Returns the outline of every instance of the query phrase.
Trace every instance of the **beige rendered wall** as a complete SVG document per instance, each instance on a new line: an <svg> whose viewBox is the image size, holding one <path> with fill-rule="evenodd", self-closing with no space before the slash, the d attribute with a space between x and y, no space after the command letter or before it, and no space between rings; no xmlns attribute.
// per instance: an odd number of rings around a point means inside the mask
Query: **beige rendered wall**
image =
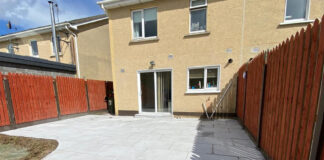
<svg viewBox="0 0 324 160"><path fill-rule="evenodd" d="M14 51L16 55L30 56L32 55L31 50L30 41L32 40L36 40L38 46L39 58L48 59L46 60L56 61L56 59L54 55L53 50L51 39L51 33L45 33L47 34L42 34L28 37L24 38L10 40L13 43L18 45L14 45L15 47ZM71 40L69 35L68 37L65 33L61 32L58 32L61 38L61 49L60 62L64 63L71 64L73 63L72 58L70 44L71 46L70 40ZM8 51L7 47L9 43L9 41L5 41L7 42L0 42L0 52L4 52L7 53Z"/></svg>
<svg viewBox="0 0 324 160"><path fill-rule="evenodd" d="M110 48L108 24L108 19L97 22L85 25L78 28L78 42L79 56L80 70L81 78L94 79L99 80L112 81L112 74L110 56Z"/></svg>
<svg viewBox="0 0 324 160"><path fill-rule="evenodd" d="M225 0L227 1L211 0L208 1L207 19L207 29L210 33L209 35L185 37L189 32L189 0L161 0L143 4L116 9L108 11L110 18L110 27L112 55L116 105L119 110L138 110L138 101L137 70L149 70L149 62L153 60L156 64L154 69L169 68L173 70L173 112L203 112L202 103L209 99L213 102L219 94L186 94L187 82L187 68L194 66L221 65L221 80L220 85L222 89L227 85L240 65L239 61L240 53L242 14L242 4L235 0ZM131 10L151 7L157 7L158 11L157 17L158 21L158 33L159 41L155 41L139 43L130 43L132 34L131 31ZM218 112L234 112L235 103L230 107ZM226 65L229 58L233 58L234 64ZM226 53L226 48L232 48L232 53ZM168 58L169 53L173 55L173 59ZM119 72L122 68L126 71L123 73Z"/></svg>
<svg viewBox="0 0 324 160"><path fill-rule="evenodd" d="M285 8L285 0L245 0L240 1L234 0L208 0L207 15L207 30L211 33L208 35L185 37L189 31L189 0L160 0L142 4L109 10L110 23L109 27L110 31L111 51L116 107L120 110L138 110L138 99L137 70L149 70L149 62L153 60L156 64L154 69L169 68L173 70L173 112L203 112L202 103L208 99L212 100L216 99L221 94L186 94L187 82L187 67L195 66L220 65L221 69L220 85L222 90L227 85L241 65L249 59L258 54L250 52L252 48L258 48L261 50L271 48L297 31L302 27L306 26L305 24L297 25L287 25L283 26L279 25L284 20ZM150 7L157 7L158 35L159 41L150 41L138 43L130 43L132 35L131 22L131 11ZM324 5L322 0L311 0L310 19L321 17L324 11ZM235 112L235 91L230 93L234 98L225 100L230 104L225 107L218 112ZM233 64L226 65L229 58L233 58ZM232 49L232 53L225 52L228 48ZM168 59L169 54L173 55L174 59ZM121 72L123 68L125 72Z"/></svg>

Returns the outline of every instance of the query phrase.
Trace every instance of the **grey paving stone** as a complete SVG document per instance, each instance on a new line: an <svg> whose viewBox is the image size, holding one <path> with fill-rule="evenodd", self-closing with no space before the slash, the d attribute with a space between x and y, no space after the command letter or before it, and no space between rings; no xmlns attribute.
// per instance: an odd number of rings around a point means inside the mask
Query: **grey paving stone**
<svg viewBox="0 0 324 160"><path fill-rule="evenodd" d="M58 148L44 159L51 160L73 159L81 160L85 159L98 160L175 160L219 160L234 160L247 158L258 159L263 159L262 154L258 151L249 137L236 120L228 119L222 119L207 121L201 121L197 119L172 119L121 117L113 117L105 115L89 115L80 117L42 124L3 132L5 134L41 138L54 139L58 140L59 144Z"/></svg>

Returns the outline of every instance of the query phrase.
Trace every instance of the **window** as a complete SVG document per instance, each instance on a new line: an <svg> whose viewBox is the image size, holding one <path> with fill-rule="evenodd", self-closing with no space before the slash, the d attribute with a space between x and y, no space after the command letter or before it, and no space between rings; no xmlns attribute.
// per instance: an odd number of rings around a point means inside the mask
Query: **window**
<svg viewBox="0 0 324 160"><path fill-rule="evenodd" d="M57 51L60 55L61 51L61 40L59 34L57 37ZM51 37L53 52L53 56L54 54L54 48L53 37Z"/></svg>
<svg viewBox="0 0 324 160"><path fill-rule="evenodd" d="M206 31L206 24L207 14L206 16L207 8L207 0L190 0L190 32L199 32Z"/></svg>
<svg viewBox="0 0 324 160"><path fill-rule="evenodd" d="M36 56L37 57L39 55L38 50L37 41L33 40L32 39L31 44L32 56Z"/></svg>
<svg viewBox="0 0 324 160"><path fill-rule="evenodd" d="M308 12L309 0L286 0L286 8L285 21L294 20L306 20L308 16Z"/></svg>
<svg viewBox="0 0 324 160"><path fill-rule="evenodd" d="M7 46L8 52L8 53L13 54L14 54L14 47L12 43L11 43Z"/></svg>
<svg viewBox="0 0 324 160"><path fill-rule="evenodd" d="M133 38L136 39L143 38L156 37L157 35L157 9L155 8L151 8L149 9L137 10L132 12L133 33Z"/></svg>
<svg viewBox="0 0 324 160"><path fill-rule="evenodd" d="M204 92L218 92L219 90L219 85L220 67L218 66L211 66L207 67L193 67L188 69L188 92L194 92L192 93L199 92L197 93Z"/></svg>

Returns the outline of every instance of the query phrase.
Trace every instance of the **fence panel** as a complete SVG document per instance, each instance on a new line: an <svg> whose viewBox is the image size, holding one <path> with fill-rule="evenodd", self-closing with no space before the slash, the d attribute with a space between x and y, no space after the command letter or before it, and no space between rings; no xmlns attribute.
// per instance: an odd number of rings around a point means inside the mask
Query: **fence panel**
<svg viewBox="0 0 324 160"><path fill-rule="evenodd" d="M324 48L322 42L324 42L324 22L320 25L317 19L312 27L310 24L305 31L303 29L298 33L278 46L267 54L267 69L265 83L265 90L263 102L263 110L262 117L260 147L273 159L308 159L310 154L311 147L313 136L315 120L320 90L320 86L322 75L324 56ZM256 127L258 115L260 107L260 102L261 95L260 84L262 76L262 62L258 62L257 56L248 66L248 72L246 96L245 120L244 124L255 138L257 133ZM320 151L324 149L319 146Z"/></svg>
<svg viewBox="0 0 324 160"><path fill-rule="evenodd" d="M11 92L12 103L15 117L16 124L20 124L22 123L45 119L54 118L58 116L56 105L53 85L53 81L52 77L21 74L8 73L9 85Z"/></svg>
<svg viewBox="0 0 324 160"><path fill-rule="evenodd" d="M88 92L88 96L89 100L90 108L91 111L105 109L107 109L107 104L105 101L106 94L106 90L105 81L91 80L87 80Z"/></svg>
<svg viewBox="0 0 324 160"><path fill-rule="evenodd" d="M265 63L264 54L260 54L260 55L254 58L248 65L248 73L246 87L246 101L244 120L244 124L251 133L256 140L258 135L259 116L261 101L260 99L262 95L262 89L263 83L262 85L264 67Z"/></svg>
<svg viewBox="0 0 324 160"><path fill-rule="evenodd" d="M8 112L6 100L4 86L3 81L3 77L1 73L0 74L0 126L5 126L10 125L9 113Z"/></svg>
<svg viewBox="0 0 324 160"><path fill-rule="evenodd" d="M244 108L245 94L246 76L245 72L247 67L247 64L245 64L239 69L237 79L237 105L236 109L237 115L240 119L242 122L243 120Z"/></svg>
<svg viewBox="0 0 324 160"><path fill-rule="evenodd" d="M87 112L87 102L85 84L85 80L76 78L64 77L60 77L59 75L56 79L57 84L58 94L60 105L60 111L61 115L64 115L78 113Z"/></svg>

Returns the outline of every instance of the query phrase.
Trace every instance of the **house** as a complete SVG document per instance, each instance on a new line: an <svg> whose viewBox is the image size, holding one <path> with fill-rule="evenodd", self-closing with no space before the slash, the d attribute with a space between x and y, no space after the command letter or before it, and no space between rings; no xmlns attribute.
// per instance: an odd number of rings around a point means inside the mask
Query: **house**
<svg viewBox="0 0 324 160"><path fill-rule="evenodd" d="M58 23L56 25L59 57L61 63L72 64L76 65L76 71L77 69L76 77L82 78L112 81L109 40L108 19L107 15L96 15L98 16L89 17ZM53 50L51 26L47 25L42 27L34 28L19 32L0 36L0 52L6 52L12 54L36 57L52 61L56 61L56 59Z"/></svg>
<svg viewBox="0 0 324 160"><path fill-rule="evenodd" d="M199 116L204 113L203 104L208 105L207 108L215 107L227 88L239 67L263 50L270 49L300 29L323 15L324 9L324 0L278 0L274 1L264 0L244 0L240 1L234 0L103 0L97 3L109 14L109 30L112 65L112 72L114 84L115 102L116 111L121 115L148 114L170 114L182 116L187 115ZM235 113L235 94L228 94L233 98L227 100L225 107L218 108L217 113Z"/></svg>

